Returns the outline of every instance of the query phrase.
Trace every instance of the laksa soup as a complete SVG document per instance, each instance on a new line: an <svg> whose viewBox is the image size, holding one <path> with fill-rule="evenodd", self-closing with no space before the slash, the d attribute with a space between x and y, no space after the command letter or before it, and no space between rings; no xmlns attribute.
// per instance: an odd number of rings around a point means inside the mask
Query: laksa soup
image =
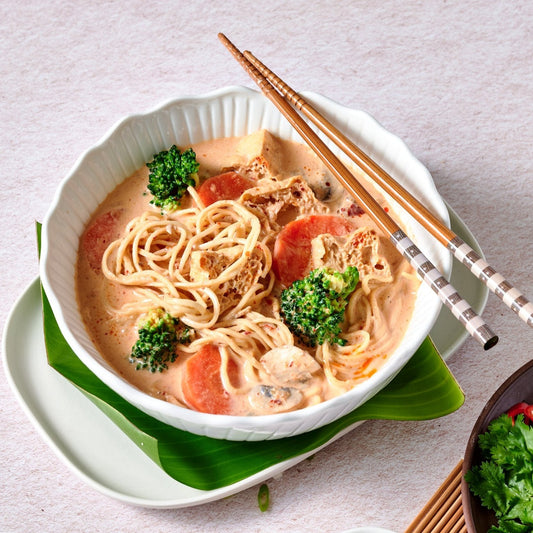
<svg viewBox="0 0 533 533"><path fill-rule="evenodd" d="M411 317L419 284L412 268L363 211L343 190L307 146L275 137L263 129L242 138L223 138L163 151L113 190L93 215L80 240L76 277L79 309L91 338L106 360L132 385L152 396L200 412L237 415L261 415L301 409L342 394L375 373L400 343ZM375 194L387 211L386 202Z"/></svg>

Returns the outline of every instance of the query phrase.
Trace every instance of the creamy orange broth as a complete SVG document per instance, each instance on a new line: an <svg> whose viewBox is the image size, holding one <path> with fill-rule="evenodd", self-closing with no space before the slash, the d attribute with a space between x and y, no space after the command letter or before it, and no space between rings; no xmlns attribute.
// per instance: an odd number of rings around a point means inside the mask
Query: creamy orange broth
<svg viewBox="0 0 533 533"><path fill-rule="evenodd" d="M124 304L135 299L134 288L111 283L103 275L98 263L104 250L111 241L120 237L123 229L130 220L148 210L159 210L150 205L151 196L147 194L148 170L145 165L113 190L94 213L80 242L76 281L79 306L87 329L93 341L108 362L130 383L149 394L174 403L184 404L180 382L182 371L189 354L180 354L165 372L153 374L145 370L136 370L136 365L129 362L131 348L137 339L137 317L116 317L108 312L109 308L119 308ZM357 222L357 226L367 226L379 232L368 216L360 211L346 195L314 154L305 146L298 143L278 140L275 155L270 154L272 168L278 179L285 179L295 175L302 175L330 213L343 215ZM386 336L391 337L390 346L394 347L400 342L411 316L419 283L415 278L411 269L387 240L383 238L382 247L395 276L390 289L378 296L381 310L385 318L379 329L372 332L375 337ZM248 143L239 138L226 138L207 141L193 145L200 167L200 180L219 174L226 169L246 165L250 154L243 153ZM330 398L344 392L345 388L326 382L321 368L306 385L314 390L305 403L295 406L299 408ZM246 394L233 398L232 414L264 414L272 411L251 406ZM381 365L390 353L377 353L368 362L369 375ZM273 296L279 295L280 287L274 287ZM183 198L182 208L191 200ZM381 203L386 204L376 193Z"/></svg>

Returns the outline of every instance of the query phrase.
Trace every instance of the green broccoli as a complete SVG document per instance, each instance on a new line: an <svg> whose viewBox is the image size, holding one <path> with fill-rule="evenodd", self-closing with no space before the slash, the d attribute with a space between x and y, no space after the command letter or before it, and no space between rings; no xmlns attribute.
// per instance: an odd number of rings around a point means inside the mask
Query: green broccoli
<svg viewBox="0 0 533 533"><path fill-rule="evenodd" d="M153 196L151 203L159 207L163 210L170 211L176 209L179 205L181 197L185 194L188 186L195 186L198 182L198 174L199 164L196 159L196 153L190 148L181 153L174 144L169 150L165 150L155 154L152 162L146 163L150 172L149 177L148 190Z"/></svg>
<svg viewBox="0 0 533 533"><path fill-rule="evenodd" d="M345 345L346 341L340 338L341 330L340 324L344 321L344 312L350 295L355 289L359 280L359 274L356 267L349 266L344 273L337 272L329 268L319 268L312 271L303 279L297 280L281 293L281 314L289 329L305 344L312 347L328 342L334 344Z"/></svg>
<svg viewBox="0 0 533 533"><path fill-rule="evenodd" d="M150 311L140 324L138 328L138 332L139 338L133 346L129 360L132 363L137 363L136 370L148 369L153 373L157 371L161 372L169 367L166 363L171 363L175 361L176 357L176 346L181 343L184 344L190 341L190 329L182 324L179 320L175 318L161 308L157 308Z"/></svg>

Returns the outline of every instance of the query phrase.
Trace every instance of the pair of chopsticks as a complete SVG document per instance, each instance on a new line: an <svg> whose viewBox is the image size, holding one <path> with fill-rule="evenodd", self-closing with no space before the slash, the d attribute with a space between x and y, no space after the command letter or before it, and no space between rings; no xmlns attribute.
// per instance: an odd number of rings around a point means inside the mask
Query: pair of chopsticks
<svg viewBox="0 0 533 533"><path fill-rule="evenodd" d="M456 234L439 221L436 217L377 164L299 95L248 51L241 53L224 34L219 33L219 38L259 87L263 93L278 109L320 158L332 173L365 210L416 270L420 278L429 285L473 337L487 350L497 344L498 338L484 321L458 293L431 262L420 251L397 224L382 208L333 153L300 115L298 111L302 113L352 159L354 163L379 185L459 260L526 323L533 327L533 304L497 272Z"/></svg>
<svg viewBox="0 0 533 533"><path fill-rule="evenodd" d="M461 460L448 476L443 483L405 531L404 533L465 533L467 530L463 513L461 491L462 465L463 461Z"/></svg>

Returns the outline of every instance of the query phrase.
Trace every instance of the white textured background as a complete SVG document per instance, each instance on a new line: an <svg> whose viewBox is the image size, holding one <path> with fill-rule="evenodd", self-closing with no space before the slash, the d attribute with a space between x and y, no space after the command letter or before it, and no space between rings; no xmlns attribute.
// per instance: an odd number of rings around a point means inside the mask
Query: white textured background
<svg viewBox="0 0 533 533"><path fill-rule="evenodd" d="M253 85L216 38L217 31L224 31L241 49L250 49L298 90L313 90L349 106L370 112L388 129L402 138L431 172L440 191L476 235L489 261L531 298L533 293L532 257L533 151L533 3L526 1L315 1L166 1L92 2L3 0L0 21L0 148L1 166L0 321L3 325L15 300L38 273L33 222L43 218L57 186L81 152L95 142L123 115L148 109L174 96L205 92L231 84ZM485 401L506 377L532 357L533 332L491 295L484 317L501 336L499 346L484 354L471 339L448 361L467 399L460 411L437 421L418 423L370 422L270 483L271 507L267 513L258 512L256 486L230 498L192 508L165 511L134 508L101 495L74 476L43 442L19 407L0 370L0 532L148 531L152 532L307 531L338 532L361 525L376 525L402 532L462 456L470 430Z"/></svg>

